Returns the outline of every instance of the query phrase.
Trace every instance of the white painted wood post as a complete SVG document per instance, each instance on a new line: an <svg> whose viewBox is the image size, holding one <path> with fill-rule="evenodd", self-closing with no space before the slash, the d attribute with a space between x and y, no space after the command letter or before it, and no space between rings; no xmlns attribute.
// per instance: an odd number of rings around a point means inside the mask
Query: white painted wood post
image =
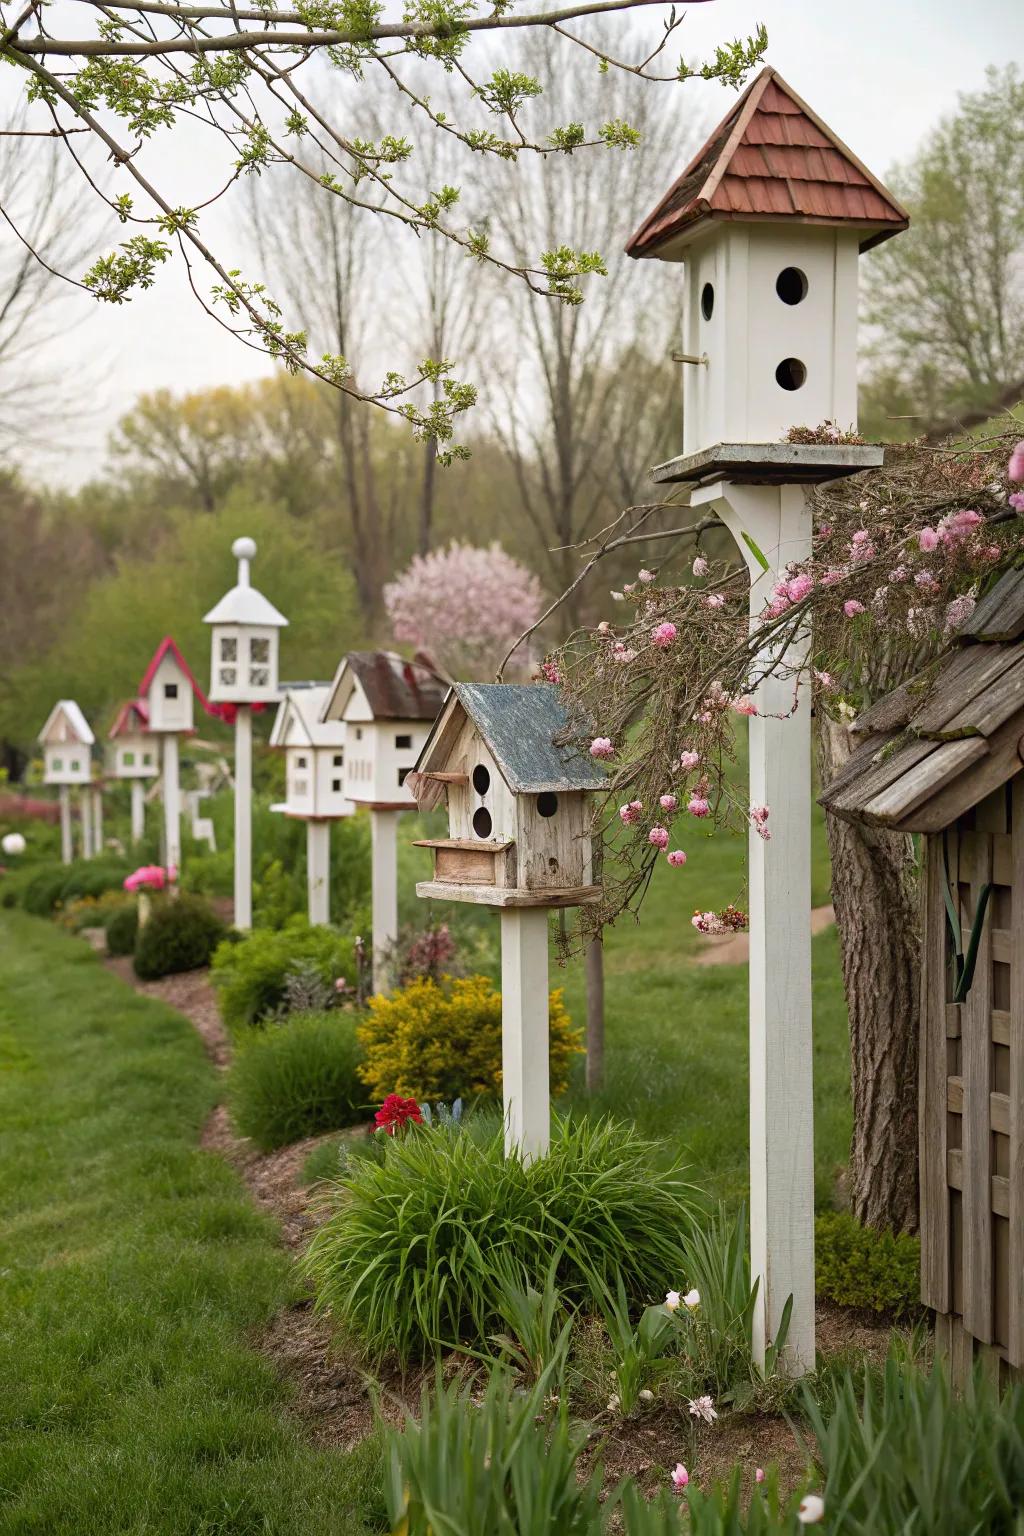
<svg viewBox="0 0 1024 1536"><path fill-rule="evenodd" d="M811 689L791 676L767 678L753 694L759 713L749 721L749 803L769 806L771 839L765 842L752 827L749 836L750 958L750 1210L752 1276L761 1278L753 1326L754 1357L763 1363L766 1343L776 1336L788 1297L794 1298L784 1364L794 1377L815 1368L813 1071L811 1012ZM714 507L735 537L750 570L752 629L785 565L811 554L811 517L801 486L742 486L725 483L696 490L690 504ZM805 662L809 641L786 650L786 670ZM745 531L756 542L771 567L766 573L742 537Z"/></svg>
<svg viewBox="0 0 1024 1536"><path fill-rule="evenodd" d="M251 706L240 703L237 707L235 740L234 863L234 926L241 930L249 930L252 924L252 722Z"/></svg>
<svg viewBox="0 0 1024 1536"><path fill-rule="evenodd" d="M136 844L143 840L145 833L145 785L143 780L139 778L132 778L131 783L131 841Z"/></svg>
<svg viewBox="0 0 1024 1536"><path fill-rule="evenodd" d="M397 859L397 824L400 811L371 808L373 979L374 992L385 991L389 983L390 964L398 937Z"/></svg>
<svg viewBox="0 0 1024 1536"><path fill-rule="evenodd" d="M179 769L179 746L177 734L169 732L163 734L162 771L162 793L164 812L164 854L166 865L180 870L181 858L181 838L180 825L181 815Z"/></svg>
<svg viewBox="0 0 1024 1536"><path fill-rule="evenodd" d="M79 793L79 814L82 850L82 857L86 859L93 857L93 830L91 800L91 788L83 787Z"/></svg>
<svg viewBox="0 0 1024 1536"><path fill-rule="evenodd" d="M92 791L93 836L94 852L97 856L102 855L103 849L103 806L102 789L97 784Z"/></svg>
<svg viewBox="0 0 1024 1536"><path fill-rule="evenodd" d="M73 844L71 803L70 786L61 784L59 792L61 839L61 859L63 864L67 865L71 863L74 856Z"/></svg>
<svg viewBox="0 0 1024 1536"><path fill-rule="evenodd" d="M307 881L309 922L314 925L328 925L330 920L330 821L322 819L307 819Z"/></svg>
<svg viewBox="0 0 1024 1536"><path fill-rule="evenodd" d="M502 1039L502 1073L506 1155L517 1148L527 1161L546 1153L550 1145L548 933L548 913L546 908L502 908L501 913Z"/></svg>

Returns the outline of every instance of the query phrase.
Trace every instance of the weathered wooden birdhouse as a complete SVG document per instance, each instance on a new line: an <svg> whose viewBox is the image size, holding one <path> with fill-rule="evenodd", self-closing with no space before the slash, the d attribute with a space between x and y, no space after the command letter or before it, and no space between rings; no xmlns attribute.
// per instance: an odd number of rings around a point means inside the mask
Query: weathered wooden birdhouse
<svg viewBox="0 0 1024 1536"><path fill-rule="evenodd" d="M116 779L150 778L159 773L159 760L157 746L148 730L148 708L142 699L132 699L122 705L108 734L110 769Z"/></svg>
<svg viewBox="0 0 1024 1536"><path fill-rule="evenodd" d="M202 693L179 648L171 637L167 636L160 643L139 684L138 697L147 712L149 731L154 734L169 733L190 733L194 727L194 701L198 697L202 703Z"/></svg>
<svg viewBox="0 0 1024 1536"><path fill-rule="evenodd" d="M231 552L238 561L238 582L204 617L204 622L212 626L211 677L209 699L216 703L251 704L277 703L279 697L278 682L279 630L289 622L265 596L250 584L250 563L258 550L252 538L242 537L234 541Z"/></svg>
<svg viewBox="0 0 1024 1536"><path fill-rule="evenodd" d="M72 700L60 700L54 707L43 726L38 739L43 748L44 762L44 783L57 785L75 785L90 784L92 779L91 751L95 738L78 704Z"/></svg>
<svg viewBox="0 0 1024 1536"><path fill-rule="evenodd" d="M348 800L382 809L404 809L416 806L406 782L444 699L445 686L429 668L388 651L349 652L340 663L322 711L322 722L342 721L346 726L344 792Z"/></svg>
<svg viewBox="0 0 1024 1536"><path fill-rule="evenodd" d="M602 787L605 779L592 760L573 745L559 744L569 725L556 689L548 684L455 684L417 762L414 789L422 809L447 802L449 837L419 843L434 850L434 879L416 886L419 896L477 902L498 907L579 905L598 899L587 794Z"/></svg>
<svg viewBox="0 0 1024 1536"><path fill-rule="evenodd" d="M682 338L684 457L717 446L778 443L791 426L834 420L843 429L857 420L858 255L908 226L908 216L889 192L771 67L758 76L629 241L628 255L683 263L684 304Z"/></svg>
<svg viewBox="0 0 1024 1536"><path fill-rule="evenodd" d="M936 1312L936 1334L957 1380L966 1381L975 1355L984 1355L997 1370L1024 1369L1024 570L1007 573L979 603L947 653L931 669L868 709L852 727L862 743L821 799L828 812L847 819L921 836L923 861L919 1095L921 1299Z"/></svg>
<svg viewBox="0 0 1024 1536"><path fill-rule="evenodd" d="M356 807L344 794L346 725L342 720L321 721L320 716L327 702L329 684L283 684L283 698L278 708L270 738L270 746L284 750L286 757L286 800L279 808L286 814L296 817L334 819L354 814Z"/></svg>

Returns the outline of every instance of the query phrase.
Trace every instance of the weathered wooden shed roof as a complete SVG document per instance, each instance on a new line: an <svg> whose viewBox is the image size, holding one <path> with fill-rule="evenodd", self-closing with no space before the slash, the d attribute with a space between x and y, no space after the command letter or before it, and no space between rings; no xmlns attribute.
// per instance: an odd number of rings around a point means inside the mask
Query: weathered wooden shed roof
<svg viewBox="0 0 1024 1536"><path fill-rule="evenodd" d="M341 659L320 716L324 721L341 718L351 696L354 685L357 681L375 720L433 721L444 701L446 686L429 666L417 660L410 661L393 652L381 650L368 652L349 652Z"/></svg>
<svg viewBox="0 0 1024 1536"><path fill-rule="evenodd" d="M513 794L550 792L561 793L597 790L606 782L595 761L570 742L562 745L555 741L569 730L569 721L556 687L549 684L491 684L455 683L416 764L416 776L444 770L463 718L469 718L481 737Z"/></svg>
<svg viewBox="0 0 1024 1536"><path fill-rule="evenodd" d="M836 816L910 832L934 832L942 830L1024 768L1024 570L1007 572L978 604L945 653L917 676L871 706L855 722L851 731L862 742L822 796L819 803Z"/></svg>

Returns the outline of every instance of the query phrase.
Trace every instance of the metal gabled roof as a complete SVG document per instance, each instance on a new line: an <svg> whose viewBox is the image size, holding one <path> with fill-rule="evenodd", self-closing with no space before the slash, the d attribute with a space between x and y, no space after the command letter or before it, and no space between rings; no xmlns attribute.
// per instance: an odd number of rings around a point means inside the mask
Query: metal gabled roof
<svg viewBox="0 0 1024 1536"><path fill-rule="evenodd" d="M606 778L593 760L571 739L571 724L556 687L550 684L493 684L454 683L448 701L455 703L474 724L512 793L566 792L598 790L605 786ZM452 717L446 708L429 737L416 766L417 773L443 770L451 734L442 728Z"/></svg>

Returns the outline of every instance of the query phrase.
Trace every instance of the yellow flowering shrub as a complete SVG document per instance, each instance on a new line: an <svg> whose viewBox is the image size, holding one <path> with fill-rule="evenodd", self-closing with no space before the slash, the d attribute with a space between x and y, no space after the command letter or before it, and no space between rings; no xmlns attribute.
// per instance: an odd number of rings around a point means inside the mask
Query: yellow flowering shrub
<svg viewBox="0 0 1024 1536"><path fill-rule="evenodd" d="M368 1012L357 1033L365 1054L360 1073L373 1098L381 1100L393 1092L422 1101L451 1101L458 1097L501 1094L501 997L487 976L477 975L463 978L419 979L390 996L371 997ZM563 1004L562 989L552 991L549 1002L551 1095L558 1096L566 1090L572 1057L582 1051L581 1032L573 1027Z"/></svg>

